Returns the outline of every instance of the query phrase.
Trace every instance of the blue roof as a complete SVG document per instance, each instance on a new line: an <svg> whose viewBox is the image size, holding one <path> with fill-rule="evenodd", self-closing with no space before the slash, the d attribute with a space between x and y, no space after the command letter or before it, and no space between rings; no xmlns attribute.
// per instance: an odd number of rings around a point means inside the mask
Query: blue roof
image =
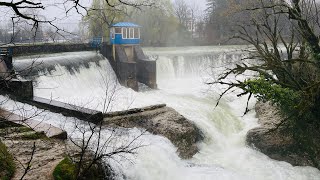
<svg viewBox="0 0 320 180"><path fill-rule="evenodd" d="M112 27L142 27L138 25L130 22L118 22L120 23L113 24Z"/></svg>

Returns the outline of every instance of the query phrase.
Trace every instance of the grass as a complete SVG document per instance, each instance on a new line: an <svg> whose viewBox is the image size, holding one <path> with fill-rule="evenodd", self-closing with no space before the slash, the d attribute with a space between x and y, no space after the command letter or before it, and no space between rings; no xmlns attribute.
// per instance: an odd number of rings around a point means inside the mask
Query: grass
<svg viewBox="0 0 320 180"><path fill-rule="evenodd" d="M28 140L32 140L43 139L47 138L45 134L43 133L45 132L33 132L31 133L25 133L21 135L21 139Z"/></svg>
<svg viewBox="0 0 320 180"><path fill-rule="evenodd" d="M0 140L0 180L10 180L12 178L15 171L15 166L12 155L8 152L6 147Z"/></svg>
<svg viewBox="0 0 320 180"><path fill-rule="evenodd" d="M33 131L33 129L28 127L23 126L21 127L16 127L13 132L21 133Z"/></svg>
<svg viewBox="0 0 320 180"><path fill-rule="evenodd" d="M54 180L74 180L76 179L76 175L75 170L76 172L76 166L71 160L69 157L66 157L57 165L53 172L53 174Z"/></svg>

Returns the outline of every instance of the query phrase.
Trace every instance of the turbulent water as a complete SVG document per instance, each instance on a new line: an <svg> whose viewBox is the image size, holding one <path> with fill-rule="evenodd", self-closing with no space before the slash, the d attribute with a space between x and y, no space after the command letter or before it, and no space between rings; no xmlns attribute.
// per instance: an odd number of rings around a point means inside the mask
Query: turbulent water
<svg viewBox="0 0 320 180"><path fill-rule="evenodd" d="M212 82L224 68L232 66L235 61L239 61L243 55L235 45L228 47L199 47L177 48L146 48L145 52L152 58L157 59L157 76L158 90L147 90L143 92L137 92L119 85L115 79L115 75L106 59L95 52L64 53L57 55L48 55L36 59L37 62L43 62L34 72L36 82L35 95L62 101L104 111L110 111L127 109L133 107L139 107L152 104L165 103L195 123L203 132L205 139L198 144L200 151L190 160L181 160L176 153L176 149L169 140L163 137L149 134L142 136L138 141L146 146L139 149L137 154L128 161L122 160L120 164L110 161L116 172L117 179L152 180L167 180L228 179L236 180L241 179L280 179L313 180L320 179L320 173L317 169L310 167L294 167L287 163L273 160L261 153L245 145L245 136L247 131L252 128L258 126L254 110L242 117L245 106L245 99L237 98L232 93L223 98L219 106L215 108L215 104L222 87L205 85L205 82ZM80 135L73 132L73 122L78 120L53 113L45 113L45 117L41 116L34 118L44 118L55 126L64 127L74 138ZM35 57L25 57L15 61L16 66L25 69ZM121 137L123 142L139 134L142 130L132 129L125 133L125 137ZM9 100L5 106L12 108L20 104ZM105 128L103 138L108 137L110 131ZM105 105L105 99L112 100L110 106ZM32 109L31 105L24 107Z"/></svg>

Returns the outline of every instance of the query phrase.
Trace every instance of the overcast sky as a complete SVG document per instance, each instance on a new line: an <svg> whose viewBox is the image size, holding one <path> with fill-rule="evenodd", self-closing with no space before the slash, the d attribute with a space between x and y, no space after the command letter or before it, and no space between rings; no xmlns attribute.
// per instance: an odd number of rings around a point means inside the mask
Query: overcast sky
<svg viewBox="0 0 320 180"><path fill-rule="evenodd" d="M58 26L62 27L68 30L68 31L72 31L78 28L78 24L80 21L82 16L77 13L74 9L67 14L65 13L67 9L71 7L72 3L65 5L63 5L64 0L40 0L45 6L46 8L44 12L42 12L42 16L49 20L57 19L55 22ZM1 7L0 10L0 22L2 26L4 26L9 23L11 22L12 11L8 8L5 8ZM203 11L205 8L206 0L185 0L190 6L199 8L199 11ZM84 5L88 7L91 5L92 0L80 0L83 6ZM175 0L170 0L173 1Z"/></svg>

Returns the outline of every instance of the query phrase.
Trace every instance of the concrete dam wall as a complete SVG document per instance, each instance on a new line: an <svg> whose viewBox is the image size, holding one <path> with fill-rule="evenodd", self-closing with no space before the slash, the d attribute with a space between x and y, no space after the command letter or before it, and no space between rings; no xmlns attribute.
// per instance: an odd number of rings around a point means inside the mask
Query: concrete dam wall
<svg viewBox="0 0 320 180"><path fill-rule="evenodd" d="M60 43L56 44L49 43L45 44L34 44L22 45L6 46L0 47L1 48L12 48L12 55L15 56L21 56L39 54L56 53L67 52L86 51L95 50L95 48L92 48L89 43Z"/></svg>
<svg viewBox="0 0 320 180"><path fill-rule="evenodd" d="M139 91L139 83L143 83L152 89L157 89L156 78L156 61L152 61L147 58L142 50L141 46L137 45L128 47L122 45L118 45L110 46L112 45L103 44L100 51L102 55L106 57L114 70L120 83L124 86L134 89L135 91Z"/></svg>
<svg viewBox="0 0 320 180"><path fill-rule="evenodd" d="M98 56L103 56L107 58L121 85L131 88L137 92L139 89L139 83L142 83L154 89L157 87L156 82L156 61L150 61L144 54L140 46L138 45L134 46L130 51L121 45L113 46L104 44L100 50L101 55L85 57L81 56L81 52L77 53L77 51L86 51L93 50L89 44L43 44L41 45L35 45L7 47L3 48L7 52L2 56L2 60L10 57L11 61L6 61L6 65L3 60L2 64L13 68L2 68L1 73L6 73L12 71L12 77L8 79L1 78L1 84L6 84L5 88L1 88L1 92L5 94L9 94L17 98L21 101L55 112L59 112L68 116L73 116L94 122L102 120L101 112L99 112L84 108L71 105L67 103L60 102L52 99L39 98L34 95L34 86L33 79L45 73L51 73L51 71L55 71L56 66L65 66L72 75L77 72L81 66L90 67L89 63L94 63L98 65L100 60L106 60ZM22 60L18 66L13 67L12 60L12 56L21 56L34 55L36 54L47 54L48 58L44 61L37 62L31 59L27 61ZM57 59L53 53L63 53L66 52L73 52L74 54L69 58L63 55L58 58ZM17 77L13 70L14 69L16 73L29 80L25 80Z"/></svg>

